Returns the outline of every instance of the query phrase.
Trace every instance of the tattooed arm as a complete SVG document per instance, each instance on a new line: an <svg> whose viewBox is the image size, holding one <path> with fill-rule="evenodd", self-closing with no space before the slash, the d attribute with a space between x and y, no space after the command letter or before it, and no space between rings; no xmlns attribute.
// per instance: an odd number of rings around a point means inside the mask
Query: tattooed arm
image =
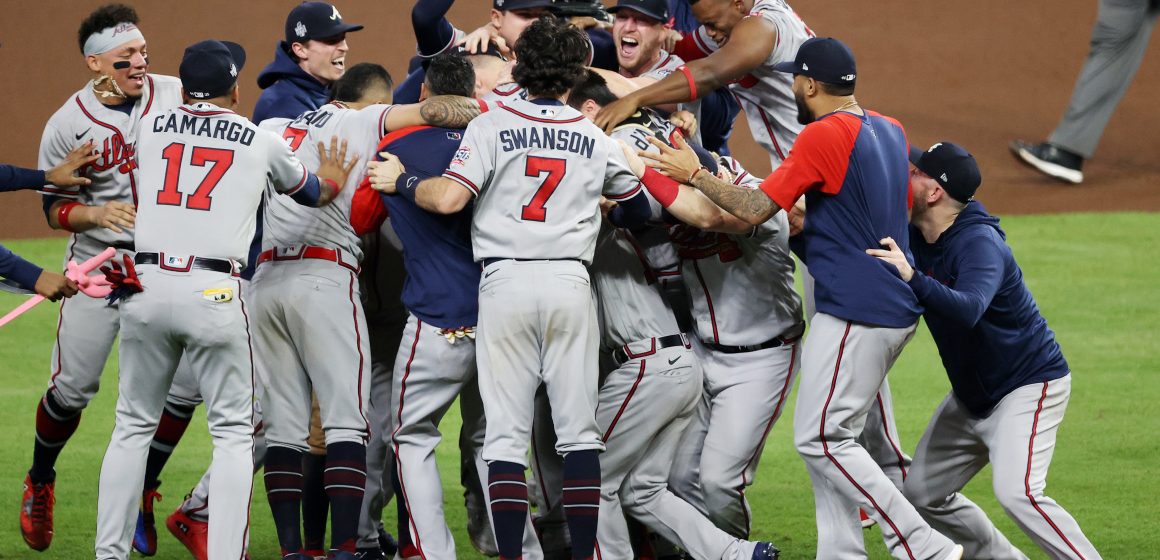
<svg viewBox="0 0 1160 560"><path fill-rule="evenodd" d="M476 99L449 95L431 97L422 102L414 104L394 105L385 116L383 134L409 126L426 125L449 128L464 128L475 117L482 113L481 102Z"/></svg>

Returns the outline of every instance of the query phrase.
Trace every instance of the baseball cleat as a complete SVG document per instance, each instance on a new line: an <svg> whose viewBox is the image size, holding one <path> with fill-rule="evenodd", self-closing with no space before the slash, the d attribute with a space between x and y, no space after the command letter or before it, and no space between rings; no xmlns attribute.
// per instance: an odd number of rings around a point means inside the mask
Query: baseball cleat
<svg viewBox="0 0 1160 560"><path fill-rule="evenodd" d="M1074 184L1078 184L1083 181L1082 166L1084 160L1081 156L1047 142L1032 144L1018 139L1010 143L1010 150L1019 160L1041 172L1055 179Z"/></svg>
<svg viewBox="0 0 1160 560"><path fill-rule="evenodd" d="M161 501L162 497L155 488L146 488L143 492L135 531L133 536L132 545L133 549L145 556L152 556L156 554L157 546L157 537L153 505L154 501Z"/></svg>
<svg viewBox="0 0 1160 560"><path fill-rule="evenodd" d="M859 514L861 526L863 529L873 527L877 523L874 519L869 517L863 509L859 508Z"/></svg>
<svg viewBox="0 0 1160 560"><path fill-rule="evenodd" d="M781 551L772 543L766 542L758 542L751 557L752 560L778 560Z"/></svg>
<svg viewBox="0 0 1160 560"><path fill-rule="evenodd" d="M398 551L399 545L395 538L389 533L382 528L378 528L378 539L379 547L384 557L389 557L394 555Z"/></svg>
<svg viewBox="0 0 1160 560"><path fill-rule="evenodd" d="M54 482L36 484L32 483L30 476L26 476L23 489L22 507L20 512L21 532L24 540L28 546L34 550L42 551L50 547L53 535L53 512L55 501Z"/></svg>
<svg viewBox="0 0 1160 560"><path fill-rule="evenodd" d="M359 548L354 556L360 560L385 560L387 557L380 548Z"/></svg>
<svg viewBox="0 0 1160 560"><path fill-rule="evenodd" d="M166 518L166 526L174 537L186 547L196 560L207 560L208 556L208 522L191 518L179 508Z"/></svg>
<svg viewBox="0 0 1160 560"><path fill-rule="evenodd" d="M325 560L357 560L360 558L357 554L346 551L336 550L332 550L325 556Z"/></svg>

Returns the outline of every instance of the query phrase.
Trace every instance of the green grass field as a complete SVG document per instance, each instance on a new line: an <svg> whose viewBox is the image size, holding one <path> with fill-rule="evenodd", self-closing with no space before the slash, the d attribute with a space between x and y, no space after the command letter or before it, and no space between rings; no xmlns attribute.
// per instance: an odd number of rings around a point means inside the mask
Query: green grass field
<svg viewBox="0 0 1160 560"><path fill-rule="evenodd" d="M1152 501L1158 493L1160 408L1160 267L1155 260L1160 244L1160 214L1077 214L1017 217L1002 220L1028 282L1074 370L1073 393L1050 472L1048 492L1074 515L1106 559L1160 557L1160 534ZM35 405L44 391L56 317L55 305L46 303L0 330L0 363L9 386L0 393L0 446L9 450L0 470L0 558L82 559L92 557L98 472L112 426L117 372L115 357L106 368L105 389L84 413L82 424L58 463L56 534L53 546L40 555L25 548L17 529L21 484L31 459ZM816 539L811 487L802 462L791 447L790 409L770 436L756 483L748 493L754 510L754 538L778 542L788 559L812 558ZM890 375L903 448L912 450L931 413L949 387L928 333L918 333ZM164 474L159 517L169 514L204 471L212 453L200 411ZM466 540L454 445L443 445L439 452L449 504L447 509L462 558L478 557ZM1033 558L1045 557L1001 511L991 492L989 467L968 486L965 493L982 506L1013 542ZM255 559L276 558L277 546L268 507L258 479L253 506L252 554ZM4 243L42 266L58 264L65 242L54 239ZM157 558L188 558L183 548L162 528ZM872 558L887 558L877 528L865 532ZM0 293L0 314L17 305L23 298ZM458 433L458 417L446 421L445 433Z"/></svg>

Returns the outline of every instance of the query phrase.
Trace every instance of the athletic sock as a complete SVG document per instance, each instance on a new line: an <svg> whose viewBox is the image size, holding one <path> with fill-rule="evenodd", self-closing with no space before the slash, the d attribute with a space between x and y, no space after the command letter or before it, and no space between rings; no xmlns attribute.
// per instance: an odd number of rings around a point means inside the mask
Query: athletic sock
<svg viewBox="0 0 1160 560"><path fill-rule="evenodd" d="M326 550L325 544L326 524L328 517L330 506L324 482L324 474L327 456L308 452L303 455L303 483L302 506L303 529L305 549L313 551Z"/></svg>
<svg viewBox="0 0 1160 560"><path fill-rule="evenodd" d="M267 450L264 478L268 501L270 505L283 555L300 552L302 548L302 540L300 530L300 508L302 492L302 451L278 445L269 445Z"/></svg>
<svg viewBox="0 0 1160 560"><path fill-rule="evenodd" d="M598 450L584 450L569 453L564 457L563 476L563 502L572 545L572 556L574 560L585 560L593 558L596 540L600 499L601 475Z"/></svg>
<svg viewBox="0 0 1160 560"><path fill-rule="evenodd" d="M145 472L145 489L155 489L160 485L159 477L161 472L190 423L195 407L171 402L167 402L160 419L148 453Z"/></svg>
<svg viewBox="0 0 1160 560"><path fill-rule="evenodd" d="M324 481L331 508L331 549L345 551L353 553L357 551L358 527L366 483L366 447L363 443L349 442L337 442L327 445L327 455Z"/></svg>
<svg viewBox="0 0 1160 560"><path fill-rule="evenodd" d="M80 425L81 410L67 409L57 401L51 388L38 404L36 415L36 432L32 466L28 472L33 483L38 484L49 483L55 480L55 464L64 446Z"/></svg>
<svg viewBox="0 0 1160 560"><path fill-rule="evenodd" d="M528 512L528 492L524 467L516 463L501 461L489 462L488 479L490 501L497 547L500 553L501 560L514 560L522 558L522 545L524 529Z"/></svg>
<svg viewBox="0 0 1160 560"><path fill-rule="evenodd" d="M397 537L398 548L401 556L414 556L419 555L418 549L414 547L410 532L409 510L402 493L398 473L398 465L396 460L390 460L391 484L394 492L397 514Z"/></svg>

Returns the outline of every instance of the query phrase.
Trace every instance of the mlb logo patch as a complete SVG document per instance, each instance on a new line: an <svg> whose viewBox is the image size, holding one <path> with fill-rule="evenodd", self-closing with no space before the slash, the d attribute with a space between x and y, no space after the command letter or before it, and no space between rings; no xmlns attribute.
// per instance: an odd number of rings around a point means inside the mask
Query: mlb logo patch
<svg viewBox="0 0 1160 560"><path fill-rule="evenodd" d="M461 141L463 136L457 132L449 131L445 133L448 140L452 140Z"/></svg>
<svg viewBox="0 0 1160 560"><path fill-rule="evenodd" d="M167 255L165 262L166 266L177 268L185 268L187 264L188 257L182 256L173 256Z"/></svg>
<svg viewBox="0 0 1160 560"><path fill-rule="evenodd" d="M471 150L469 146L461 146L457 151L450 163L450 166L464 166L471 156Z"/></svg>

